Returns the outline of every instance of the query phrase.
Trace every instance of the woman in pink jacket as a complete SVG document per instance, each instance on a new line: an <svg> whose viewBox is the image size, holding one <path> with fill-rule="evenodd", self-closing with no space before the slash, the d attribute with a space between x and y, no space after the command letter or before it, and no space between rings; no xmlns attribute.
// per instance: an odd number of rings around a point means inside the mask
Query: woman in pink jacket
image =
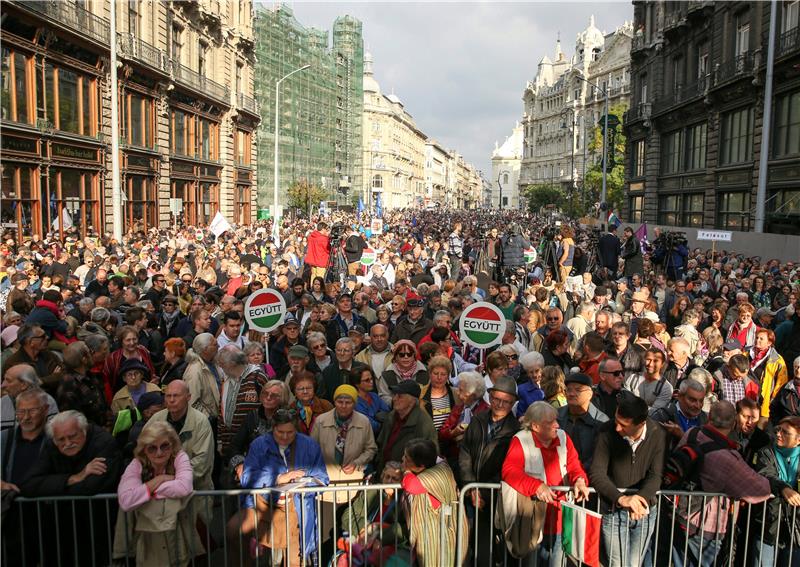
<svg viewBox="0 0 800 567"><path fill-rule="evenodd" d="M165 566L174 567L187 565L193 556L204 552L194 527L193 514L187 504L193 489L193 475L189 457L181 448L181 443L173 427L166 422L149 422L139 436L133 460L126 469L118 487L118 501L122 511L131 512L126 521L129 534L128 545L125 555L135 553L137 566Z"/></svg>

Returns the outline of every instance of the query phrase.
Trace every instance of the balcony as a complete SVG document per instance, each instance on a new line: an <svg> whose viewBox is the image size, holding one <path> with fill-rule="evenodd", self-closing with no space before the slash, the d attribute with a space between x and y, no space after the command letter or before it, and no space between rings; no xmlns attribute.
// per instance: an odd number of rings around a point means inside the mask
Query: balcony
<svg viewBox="0 0 800 567"><path fill-rule="evenodd" d="M699 16L703 14L706 9L710 9L713 11L714 6L714 2L709 0L688 0L686 10L688 16L698 15Z"/></svg>
<svg viewBox="0 0 800 567"><path fill-rule="evenodd" d="M42 16L56 25L65 27L78 34L102 45L109 46L110 26L109 21L92 13L72 2L48 0L18 0L14 3Z"/></svg>
<svg viewBox="0 0 800 567"><path fill-rule="evenodd" d="M665 14L664 21L663 30L665 34L669 33L676 32L681 28L687 25L686 14L682 11L676 11Z"/></svg>
<svg viewBox="0 0 800 567"><path fill-rule="evenodd" d="M230 94L227 87L212 80L206 77L178 62L173 62L173 79L179 83L223 103L229 104Z"/></svg>
<svg viewBox="0 0 800 567"><path fill-rule="evenodd" d="M649 120L652 112L652 104L648 102L641 102L632 106L626 111L626 115L624 122L627 124L640 120L645 121Z"/></svg>
<svg viewBox="0 0 800 567"><path fill-rule="evenodd" d="M754 54L751 52L746 52L724 63L717 65L714 71L713 78L713 87L716 88L739 79L753 74L754 70Z"/></svg>
<svg viewBox="0 0 800 567"><path fill-rule="evenodd" d="M168 75L170 72L170 65L171 61L164 51L160 50L144 41L129 34L118 33L117 36L120 56L143 64L151 68Z"/></svg>
<svg viewBox="0 0 800 567"><path fill-rule="evenodd" d="M655 103L656 113L660 113L668 110L678 105L684 104L705 95L708 85L708 76L703 76L693 83L686 85L676 85L672 92L657 99Z"/></svg>
<svg viewBox="0 0 800 567"><path fill-rule="evenodd" d="M797 26L792 29L780 35L778 39L777 52L777 57L783 57L800 50L800 26Z"/></svg>
<svg viewBox="0 0 800 567"><path fill-rule="evenodd" d="M255 98L250 96L243 93L239 93L237 97L237 107L251 113L255 115L259 115L259 109L258 104Z"/></svg>

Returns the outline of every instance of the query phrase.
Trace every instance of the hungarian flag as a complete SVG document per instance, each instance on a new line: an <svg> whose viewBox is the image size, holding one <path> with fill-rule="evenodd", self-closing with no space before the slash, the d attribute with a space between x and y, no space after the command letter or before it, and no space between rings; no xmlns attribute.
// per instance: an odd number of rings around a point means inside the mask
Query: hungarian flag
<svg viewBox="0 0 800 567"><path fill-rule="evenodd" d="M622 224L619 218L615 213L616 212L611 211L608 217L608 222L609 226L613 226L618 227Z"/></svg>
<svg viewBox="0 0 800 567"><path fill-rule="evenodd" d="M601 526L601 515L562 501L561 505L562 517L562 546L564 553L579 561L594 567L600 567L599 553Z"/></svg>

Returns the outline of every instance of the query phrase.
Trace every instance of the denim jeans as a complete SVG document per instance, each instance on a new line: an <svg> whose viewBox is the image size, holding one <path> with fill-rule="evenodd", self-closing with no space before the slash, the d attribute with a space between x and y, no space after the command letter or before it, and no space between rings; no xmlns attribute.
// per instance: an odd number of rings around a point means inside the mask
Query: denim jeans
<svg viewBox="0 0 800 567"><path fill-rule="evenodd" d="M790 560L790 547L778 548L773 545L756 541L753 549L753 553L750 565L754 567L800 567L800 549L796 548L791 551L791 563Z"/></svg>
<svg viewBox="0 0 800 567"><path fill-rule="evenodd" d="M631 520L628 511L624 509L619 509L604 515L602 519L602 539L607 559L606 566L611 567L636 567L641 566L648 548L650 539L656 526L657 508L652 506L647 516L637 521Z"/></svg>
<svg viewBox="0 0 800 567"><path fill-rule="evenodd" d="M688 538L688 546L685 532L681 529L676 528L672 551L673 563L675 567L711 567L715 565L715 560L722 544L722 540L705 538L699 533Z"/></svg>
<svg viewBox="0 0 800 567"><path fill-rule="evenodd" d="M544 534L540 546L521 560L521 567L563 567L566 565L562 547L562 539L561 534L551 535Z"/></svg>

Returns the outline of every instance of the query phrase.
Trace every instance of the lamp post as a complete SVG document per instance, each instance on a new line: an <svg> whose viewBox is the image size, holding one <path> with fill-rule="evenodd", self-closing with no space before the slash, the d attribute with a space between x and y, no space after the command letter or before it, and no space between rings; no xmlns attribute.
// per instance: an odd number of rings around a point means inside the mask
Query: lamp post
<svg viewBox="0 0 800 567"><path fill-rule="evenodd" d="M561 111L560 116L562 120L561 129L567 129L570 136L570 150L571 164L570 187L570 196L571 202L574 198L575 188L575 165L574 161L575 157L574 150L574 139L576 127L575 119L576 117L576 113L574 108L568 107ZM566 117L571 114L572 119L571 122L571 127L567 127Z"/></svg>
<svg viewBox="0 0 800 567"><path fill-rule="evenodd" d="M603 140L602 153L602 184L600 202L605 204L607 192L607 156L608 150L607 146L608 130L608 117L609 113L608 104L608 94L606 90L598 86L593 84L585 78L576 74L575 77L599 90L604 96ZM603 224L601 219L601 225Z"/></svg>
<svg viewBox="0 0 800 567"><path fill-rule="evenodd" d="M296 73L303 71L311 67L310 63L303 66L292 71L276 81L275 88L275 107L274 130L274 176L273 199L273 232L277 243L280 217L278 213L279 173L279 129L280 125L279 112L279 104L280 86L283 81Z"/></svg>

